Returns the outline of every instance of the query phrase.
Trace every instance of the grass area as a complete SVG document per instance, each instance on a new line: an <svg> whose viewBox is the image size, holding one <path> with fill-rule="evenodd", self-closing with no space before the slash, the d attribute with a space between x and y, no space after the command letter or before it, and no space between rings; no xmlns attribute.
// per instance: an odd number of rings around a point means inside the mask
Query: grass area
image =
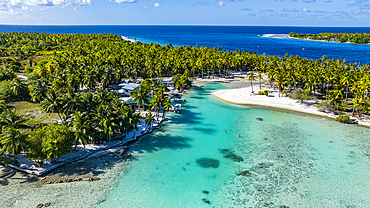
<svg viewBox="0 0 370 208"><path fill-rule="evenodd" d="M36 122L45 123L53 123L57 120L59 120L58 114L54 113L44 113L39 106L39 105L40 104L27 101L21 101L17 102L13 102L6 105L9 106L14 107L19 115L25 115L26 113L32 115L33 118L30 121L30 123L38 123Z"/></svg>
<svg viewBox="0 0 370 208"><path fill-rule="evenodd" d="M12 102L8 104L7 105L15 108L18 113L19 114L23 115L28 112L32 111L40 111L41 109L38 103L35 103L27 101L20 101L18 102Z"/></svg>

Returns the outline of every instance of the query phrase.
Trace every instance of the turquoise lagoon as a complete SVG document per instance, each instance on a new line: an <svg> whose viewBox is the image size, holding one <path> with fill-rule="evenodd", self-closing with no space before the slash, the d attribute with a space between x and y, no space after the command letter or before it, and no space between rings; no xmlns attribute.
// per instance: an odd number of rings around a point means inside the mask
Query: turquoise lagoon
<svg viewBox="0 0 370 208"><path fill-rule="evenodd" d="M293 207L370 207L370 129L352 125L345 125L326 118L260 107L230 105L214 98L211 93L215 90L241 86L228 84L208 83L189 92L181 115L168 114L169 121L164 123L161 129L157 130L152 134L141 138L139 144L133 148L133 156L111 188L107 192L105 197L96 207L279 207L283 205ZM196 161L205 158L216 160L214 167L203 167ZM243 161L237 162L220 151L222 149L227 149L236 155L242 157ZM249 171L249 176L236 175L242 171ZM209 200L210 204L204 203L204 199ZM263 121L256 120L263 117Z"/></svg>

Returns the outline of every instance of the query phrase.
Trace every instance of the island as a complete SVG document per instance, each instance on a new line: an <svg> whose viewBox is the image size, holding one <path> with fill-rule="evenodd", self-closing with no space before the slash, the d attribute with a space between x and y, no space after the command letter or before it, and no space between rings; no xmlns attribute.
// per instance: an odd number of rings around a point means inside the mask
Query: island
<svg viewBox="0 0 370 208"><path fill-rule="evenodd" d="M297 33L291 32L288 37L291 38L303 39L308 40L322 41L335 42L348 43L365 44L369 44L370 42L370 34L368 33L329 33L309 34Z"/></svg>
<svg viewBox="0 0 370 208"><path fill-rule="evenodd" d="M230 51L217 47L183 46L175 47L170 44L164 45L127 41L117 34L57 34L13 32L0 34L1 39L0 96L0 158L1 162L19 170L40 176L51 169L67 163L77 162L112 151L118 148L124 149L127 143L134 140L140 135L150 132L164 120L166 111L173 109L177 102L185 102L175 97L191 86L193 80L228 80L243 79L250 83L251 87L237 92L252 101L243 102L247 104L261 105L257 101L272 103L269 107L280 107L272 104L285 100L303 105L314 106L319 115L329 114L340 122L367 124L370 107L369 93L370 87L370 79L369 64L359 65L342 60L327 59L326 56L315 60L288 55L282 56L271 56L240 50ZM240 99L236 93L216 93L217 97L238 104L244 103L233 101ZM302 108L290 107L286 104L283 108L305 112ZM264 96L269 100L261 99L257 96Z"/></svg>

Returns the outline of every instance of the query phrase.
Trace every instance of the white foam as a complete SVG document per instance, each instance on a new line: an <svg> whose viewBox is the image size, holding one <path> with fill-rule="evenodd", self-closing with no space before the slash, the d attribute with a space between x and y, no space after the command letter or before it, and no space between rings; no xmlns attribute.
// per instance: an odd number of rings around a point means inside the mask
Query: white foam
<svg viewBox="0 0 370 208"><path fill-rule="evenodd" d="M121 36L122 38L123 39L127 41L134 42L138 41L137 40L133 39L131 39L125 36Z"/></svg>
<svg viewBox="0 0 370 208"><path fill-rule="evenodd" d="M288 36L288 34L264 34L260 37L273 38L287 38Z"/></svg>

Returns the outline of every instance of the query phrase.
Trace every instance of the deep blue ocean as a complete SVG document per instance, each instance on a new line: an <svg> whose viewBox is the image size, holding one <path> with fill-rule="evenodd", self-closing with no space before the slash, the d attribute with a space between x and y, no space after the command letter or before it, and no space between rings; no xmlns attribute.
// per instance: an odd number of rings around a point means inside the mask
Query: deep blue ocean
<svg viewBox="0 0 370 208"><path fill-rule="evenodd" d="M354 33L359 32L363 32L370 33L370 27L288 27L266 26L32 26L10 25L0 25L0 32L36 32L34 31L49 33L116 33L131 39L135 39L144 43L155 42L164 45L170 43L175 46L186 45L194 46L198 43L201 46L215 47L220 46L224 49L229 50L241 49L242 50L246 49L250 52L266 53L268 55L283 55L287 53L291 55L297 55L311 59L317 59L325 55L329 58L340 59L346 58L350 62L356 62L360 64L370 63L370 45L362 45L342 43L333 43L312 41L288 39L283 36L277 34L289 34L290 32L303 33L338 32Z"/></svg>

